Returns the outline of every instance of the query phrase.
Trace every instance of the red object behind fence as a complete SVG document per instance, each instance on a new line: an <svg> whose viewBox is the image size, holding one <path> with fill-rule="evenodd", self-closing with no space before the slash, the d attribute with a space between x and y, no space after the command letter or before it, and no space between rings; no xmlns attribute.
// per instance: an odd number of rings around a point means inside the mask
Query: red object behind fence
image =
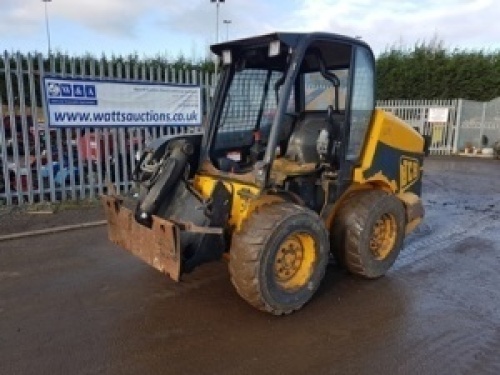
<svg viewBox="0 0 500 375"><path fill-rule="evenodd" d="M105 156L105 137L102 135L98 135L94 133L89 133L81 136L79 140L79 156L82 160L91 161L103 161ZM108 148L110 155L113 151L113 146L112 137L108 137Z"/></svg>

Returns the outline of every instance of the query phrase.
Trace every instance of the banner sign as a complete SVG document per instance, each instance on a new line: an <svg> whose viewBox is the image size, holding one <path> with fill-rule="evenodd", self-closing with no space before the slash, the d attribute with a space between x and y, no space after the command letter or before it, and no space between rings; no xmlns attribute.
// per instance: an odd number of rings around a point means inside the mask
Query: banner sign
<svg viewBox="0 0 500 375"><path fill-rule="evenodd" d="M112 80L90 80L66 78L44 77L44 83L45 97L49 126L54 127L91 127L134 126L174 126L201 125L202 116L201 107L201 86L149 83Z"/></svg>
<svg viewBox="0 0 500 375"><path fill-rule="evenodd" d="M440 123L447 122L448 120L449 109L445 107L435 107L433 108L429 108L428 117L428 121L431 123Z"/></svg>

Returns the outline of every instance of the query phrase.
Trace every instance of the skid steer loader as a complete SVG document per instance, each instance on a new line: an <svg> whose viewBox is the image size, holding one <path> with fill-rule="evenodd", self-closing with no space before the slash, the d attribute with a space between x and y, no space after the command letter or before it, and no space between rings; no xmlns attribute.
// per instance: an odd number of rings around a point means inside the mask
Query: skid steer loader
<svg viewBox="0 0 500 375"><path fill-rule="evenodd" d="M256 308L276 315L287 314L299 309L313 296L323 278L330 256L351 273L369 279L375 279L385 274L398 257L405 236L415 228L424 216L420 198L424 139L417 131L394 116L374 108L374 56L368 45L357 39L328 33L274 33L213 45L210 49L219 57L222 71L204 133L178 135L156 140L147 147L134 173L138 191L134 202L112 194L102 197L107 216L110 239L177 281L183 272L188 272L202 263L223 258L228 259L230 278L239 295Z"/></svg>

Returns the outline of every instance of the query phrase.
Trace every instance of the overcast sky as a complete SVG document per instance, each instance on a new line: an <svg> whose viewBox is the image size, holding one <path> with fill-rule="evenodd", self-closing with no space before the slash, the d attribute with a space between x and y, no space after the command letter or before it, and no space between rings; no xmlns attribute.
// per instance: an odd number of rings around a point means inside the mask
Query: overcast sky
<svg viewBox="0 0 500 375"><path fill-rule="evenodd" d="M219 41L225 40L228 33L230 39L277 31L324 31L360 37L371 45L377 55L391 45L413 46L416 41L428 41L437 36L448 48L485 49L495 50L500 49L500 2L496 0L277 0L227 0L220 4L219 24ZM53 0L47 5L52 49L78 55L87 52L99 55L104 51L107 55L137 53L141 56L165 55L176 58L181 51L188 58L200 58L204 56L208 45L216 40L216 5L208 0ZM10 51L47 51L44 4L41 0L0 0L0 49ZM222 20L231 20L229 25L224 24Z"/></svg>

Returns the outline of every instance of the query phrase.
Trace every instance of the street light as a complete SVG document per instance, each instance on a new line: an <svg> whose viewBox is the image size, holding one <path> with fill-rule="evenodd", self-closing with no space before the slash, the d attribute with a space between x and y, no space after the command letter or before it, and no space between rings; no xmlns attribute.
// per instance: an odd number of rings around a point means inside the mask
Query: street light
<svg viewBox="0 0 500 375"><path fill-rule="evenodd" d="M225 0L211 0L212 3L216 3L216 43L218 43L219 39L219 4L225 2Z"/></svg>
<svg viewBox="0 0 500 375"><path fill-rule="evenodd" d="M50 58L51 51L50 32L49 25L48 10L47 3L51 2L53 0L42 0L45 6L45 17L46 29L48 44L48 58Z"/></svg>
<svg viewBox="0 0 500 375"><path fill-rule="evenodd" d="M229 40L229 25L233 22L230 20L223 20L223 22L226 26L226 40Z"/></svg>
<svg viewBox="0 0 500 375"><path fill-rule="evenodd" d="M216 43L218 43L219 39L219 4L225 2L225 0L211 0L211 3L216 3ZM217 77L218 65L216 60L215 63L215 77Z"/></svg>

